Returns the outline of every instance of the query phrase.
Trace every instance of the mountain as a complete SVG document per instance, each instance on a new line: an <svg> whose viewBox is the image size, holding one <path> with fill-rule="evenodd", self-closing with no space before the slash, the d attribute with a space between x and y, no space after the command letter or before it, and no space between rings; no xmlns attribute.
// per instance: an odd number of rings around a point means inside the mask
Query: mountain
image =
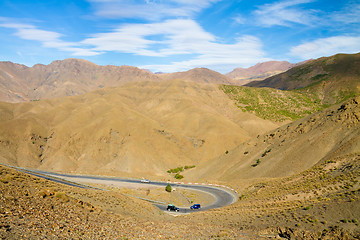
<svg viewBox="0 0 360 240"><path fill-rule="evenodd" d="M170 81L129 83L119 87L102 89L79 96L51 99L14 104L8 103L0 103L0 162L18 166L68 172L80 172L132 176L155 176L168 177L166 170L187 165L197 165L222 154L226 151L253 137L276 127L272 122L261 119L251 114L239 111L229 98L216 86L209 84L198 84L175 80Z"/></svg>
<svg viewBox="0 0 360 240"><path fill-rule="evenodd" d="M169 74L154 74L150 71L128 66L100 66L88 61L79 59L67 59L52 62L51 64L47 65L38 64L30 67L10 62L0 62L0 101L11 102L19 102L49 98L80 95L100 88L120 86L126 83L132 82L151 81L158 81L180 79L186 81L191 81L200 83L231 84L235 84L232 80L221 74L211 70L203 68L192 69L186 72L182 72Z"/></svg>
<svg viewBox="0 0 360 240"><path fill-rule="evenodd" d="M325 57L306 62L305 64L292 68L285 72L268 78L262 81L256 81L246 84L246 86L257 87L267 87L285 90L292 90L297 89L298 91L313 95L323 104L332 104L339 103L350 97L358 95L360 92L360 53L355 54L339 54L329 57Z"/></svg>
<svg viewBox="0 0 360 240"><path fill-rule="evenodd" d="M241 144L237 147L220 157L199 166L200 171L194 172L194 178L207 179L210 175L211 178L226 182L236 182L242 179L271 178L275 178L291 176L307 170L317 164L336 159L343 158L347 159L358 153L360 146L360 97L349 100L343 104L334 106L322 111L285 125ZM186 177L191 177L191 173Z"/></svg>
<svg viewBox="0 0 360 240"><path fill-rule="evenodd" d="M288 70L293 67L299 65L297 64L292 64L286 61L267 61L269 62L258 63L255 65L251 67L247 68L236 68L232 71L225 75L234 80L242 85L252 81L258 80L262 80L266 78L280 73Z"/></svg>
<svg viewBox="0 0 360 240"><path fill-rule="evenodd" d="M119 86L127 82L144 81L159 81L160 79L155 75L145 70L142 70L135 67L125 66L100 66L85 60L75 59L66 59L61 61L55 61L48 65L37 64L32 67L27 67L23 65L16 64L9 62L0 62L0 100L8 102L17 102L57 97L70 96L82 94L97 89L105 87Z"/></svg>
<svg viewBox="0 0 360 240"><path fill-rule="evenodd" d="M212 70L205 68L195 68L188 71L183 72L179 72L167 74L159 74L163 79L167 80L171 80L180 79L186 81L190 81L200 83L205 83L226 84L236 84L233 80L229 78L224 75Z"/></svg>

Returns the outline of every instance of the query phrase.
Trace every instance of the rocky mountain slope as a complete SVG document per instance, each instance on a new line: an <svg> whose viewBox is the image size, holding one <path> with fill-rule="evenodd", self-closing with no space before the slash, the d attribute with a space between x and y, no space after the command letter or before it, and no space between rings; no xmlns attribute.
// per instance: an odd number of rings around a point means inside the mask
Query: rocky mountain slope
<svg viewBox="0 0 360 240"><path fill-rule="evenodd" d="M130 83L118 88L105 88L84 95L14 104L0 103L0 161L11 165L67 172L71 171L113 175L120 174L127 176L157 176L168 177L166 170L180 166L196 165L220 155L252 137L278 127L273 123L250 114L239 111L227 97L216 85L202 84L170 80L172 81Z"/></svg>
<svg viewBox="0 0 360 240"><path fill-rule="evenodd" d="M186 72L182 72L170 74L154 74L149 71L127 66L100 66L85 60L77 59L66 59L61 61L55 61L48 65L43 65L39 64L29 67L22 65L9 62L0 62L0 101L11 102L18 102L59 97L79 95L101 88L119 86L131 82L173 80L178 79L200 83L235 84L232 80L221 74L211 70L203 68L193 69Z"/></svg>
<svg viewBox="0 0 360 240"><path fill-rule="evenodd" d="M238 181L242 179L273 178L290 176L306 170L319 163L333 159L359 153L360 145L360 96L344 103L319 112L283 126L251 140L241 144L222 156L199 166L195 176L191 176L196 178L207 179L209 175L213 179L217 179L225 182Z"/></svg>
<svg viewBox="0 0 360 240"><path fill-rule="evenodd" d="M9 62L0 62L0 100L8 102L17 102L57 97L70 96L82 94L97 89L105 87L118 86L128 82L145 81L159 81L160 79L155 75L145 70L142 70L135 67L123 66L99 66L86 60L74 59L67 59L62 61L55 61L48 65L37 64L32 67L27 67L23 65L16 64Z"/></svg>
<svg viewBox="0 0 360 240"><path fill-rule="evenodd" d="M262 80L266 78L283 72L288 70L293 67L299 65L297 64L292 64L286 61L267 61L269 62L258 63L255 65L251 67L247 68L242 68L240 67L236 68L232 71L224 75L234 80L238 85L242 85L256 80Z"/></svg>
<svg viewBox="0 0 360 240"><path fill-rule="evenodd" d="M315 60L309 61L302 65L293 68L285 72L275 76L273 76L262 81L255 81L247 84L246 86L257 87L267 87L288 90L298 89L298 91L313 95L315 97L323 104L332 104L339 103L350 97L358 95L360 92L360 53L356 54L340 54L329 57L320 58Z"/></svg>

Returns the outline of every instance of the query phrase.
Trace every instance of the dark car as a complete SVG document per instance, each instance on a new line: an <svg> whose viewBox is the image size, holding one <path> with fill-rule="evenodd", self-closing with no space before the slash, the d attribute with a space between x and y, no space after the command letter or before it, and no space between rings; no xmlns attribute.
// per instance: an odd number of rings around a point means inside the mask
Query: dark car
<svg viewBox="0 0 360 240"><path fill-rule="evenodd" d="M171 204L170 203L167 207L168 212L169 211L172 211L179 212L179 208L178 208Z"/></svg>
<svg viewBox="0 0 360 240"><path fill-rule="evenodd" d="M190 209L200 209L201 208L200 204L195 204L191 206Z"/></svg>

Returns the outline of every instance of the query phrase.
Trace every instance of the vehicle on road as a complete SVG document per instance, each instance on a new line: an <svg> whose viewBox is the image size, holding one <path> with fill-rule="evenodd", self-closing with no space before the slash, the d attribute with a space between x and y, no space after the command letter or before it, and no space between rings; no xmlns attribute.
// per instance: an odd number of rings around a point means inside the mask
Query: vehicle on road
<svg viewBox="0 0 360 240"><path fill-rule="evenodd" d="M200 204L195 204L191 206L190 209L200 209L201 208Z"/></svg>
<svg viewBox="0 0 360 240"><path fill-rule="evenodd" d="M139 182L144 183L150 183L150 180L146 179L141 179L141 181Z"/></svg>
<svg viewBox="0 0 360 240"><path fill-rule="evenodd" d="M172 211L179 212L179 208L171 204L170 203L167 207L167 211Z"/></svg>

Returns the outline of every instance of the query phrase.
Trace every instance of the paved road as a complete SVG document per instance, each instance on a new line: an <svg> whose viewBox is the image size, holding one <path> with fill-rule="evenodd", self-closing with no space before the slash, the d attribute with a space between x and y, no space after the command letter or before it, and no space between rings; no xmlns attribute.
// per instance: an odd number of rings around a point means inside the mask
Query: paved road
<svg viewBox="0 0 360 240"><path fill-rule="evenodd" d="M140 183L146 185L153 185L166 188L164 187L169 183L165 182L161 182L153 181L149 183L141 183L141 180L135 179L129 179L113 177L80 175L64 174L44 171L32 170L21 168L14 167L6 165L20 171L60 183L65 184L72 186L84 188L95 188L78 182L79 181L90 180L94 183L106 184L106 182L114 182L114 181L130 183ZM190 189L207 192L215 197L215 202L196 210L192 210L188 208L180 208L180 213L188 213L198 211L203 211L211 209L218 208L229 205L235 202L237 197L236 194L228 190L218 187L202 185L176 184L171 183L171 187L180 188ZM156 204L153 204L162 210L166 211L166 205L154 203ZM72 181L66 180L66 178L71 178Z"/></svg>

